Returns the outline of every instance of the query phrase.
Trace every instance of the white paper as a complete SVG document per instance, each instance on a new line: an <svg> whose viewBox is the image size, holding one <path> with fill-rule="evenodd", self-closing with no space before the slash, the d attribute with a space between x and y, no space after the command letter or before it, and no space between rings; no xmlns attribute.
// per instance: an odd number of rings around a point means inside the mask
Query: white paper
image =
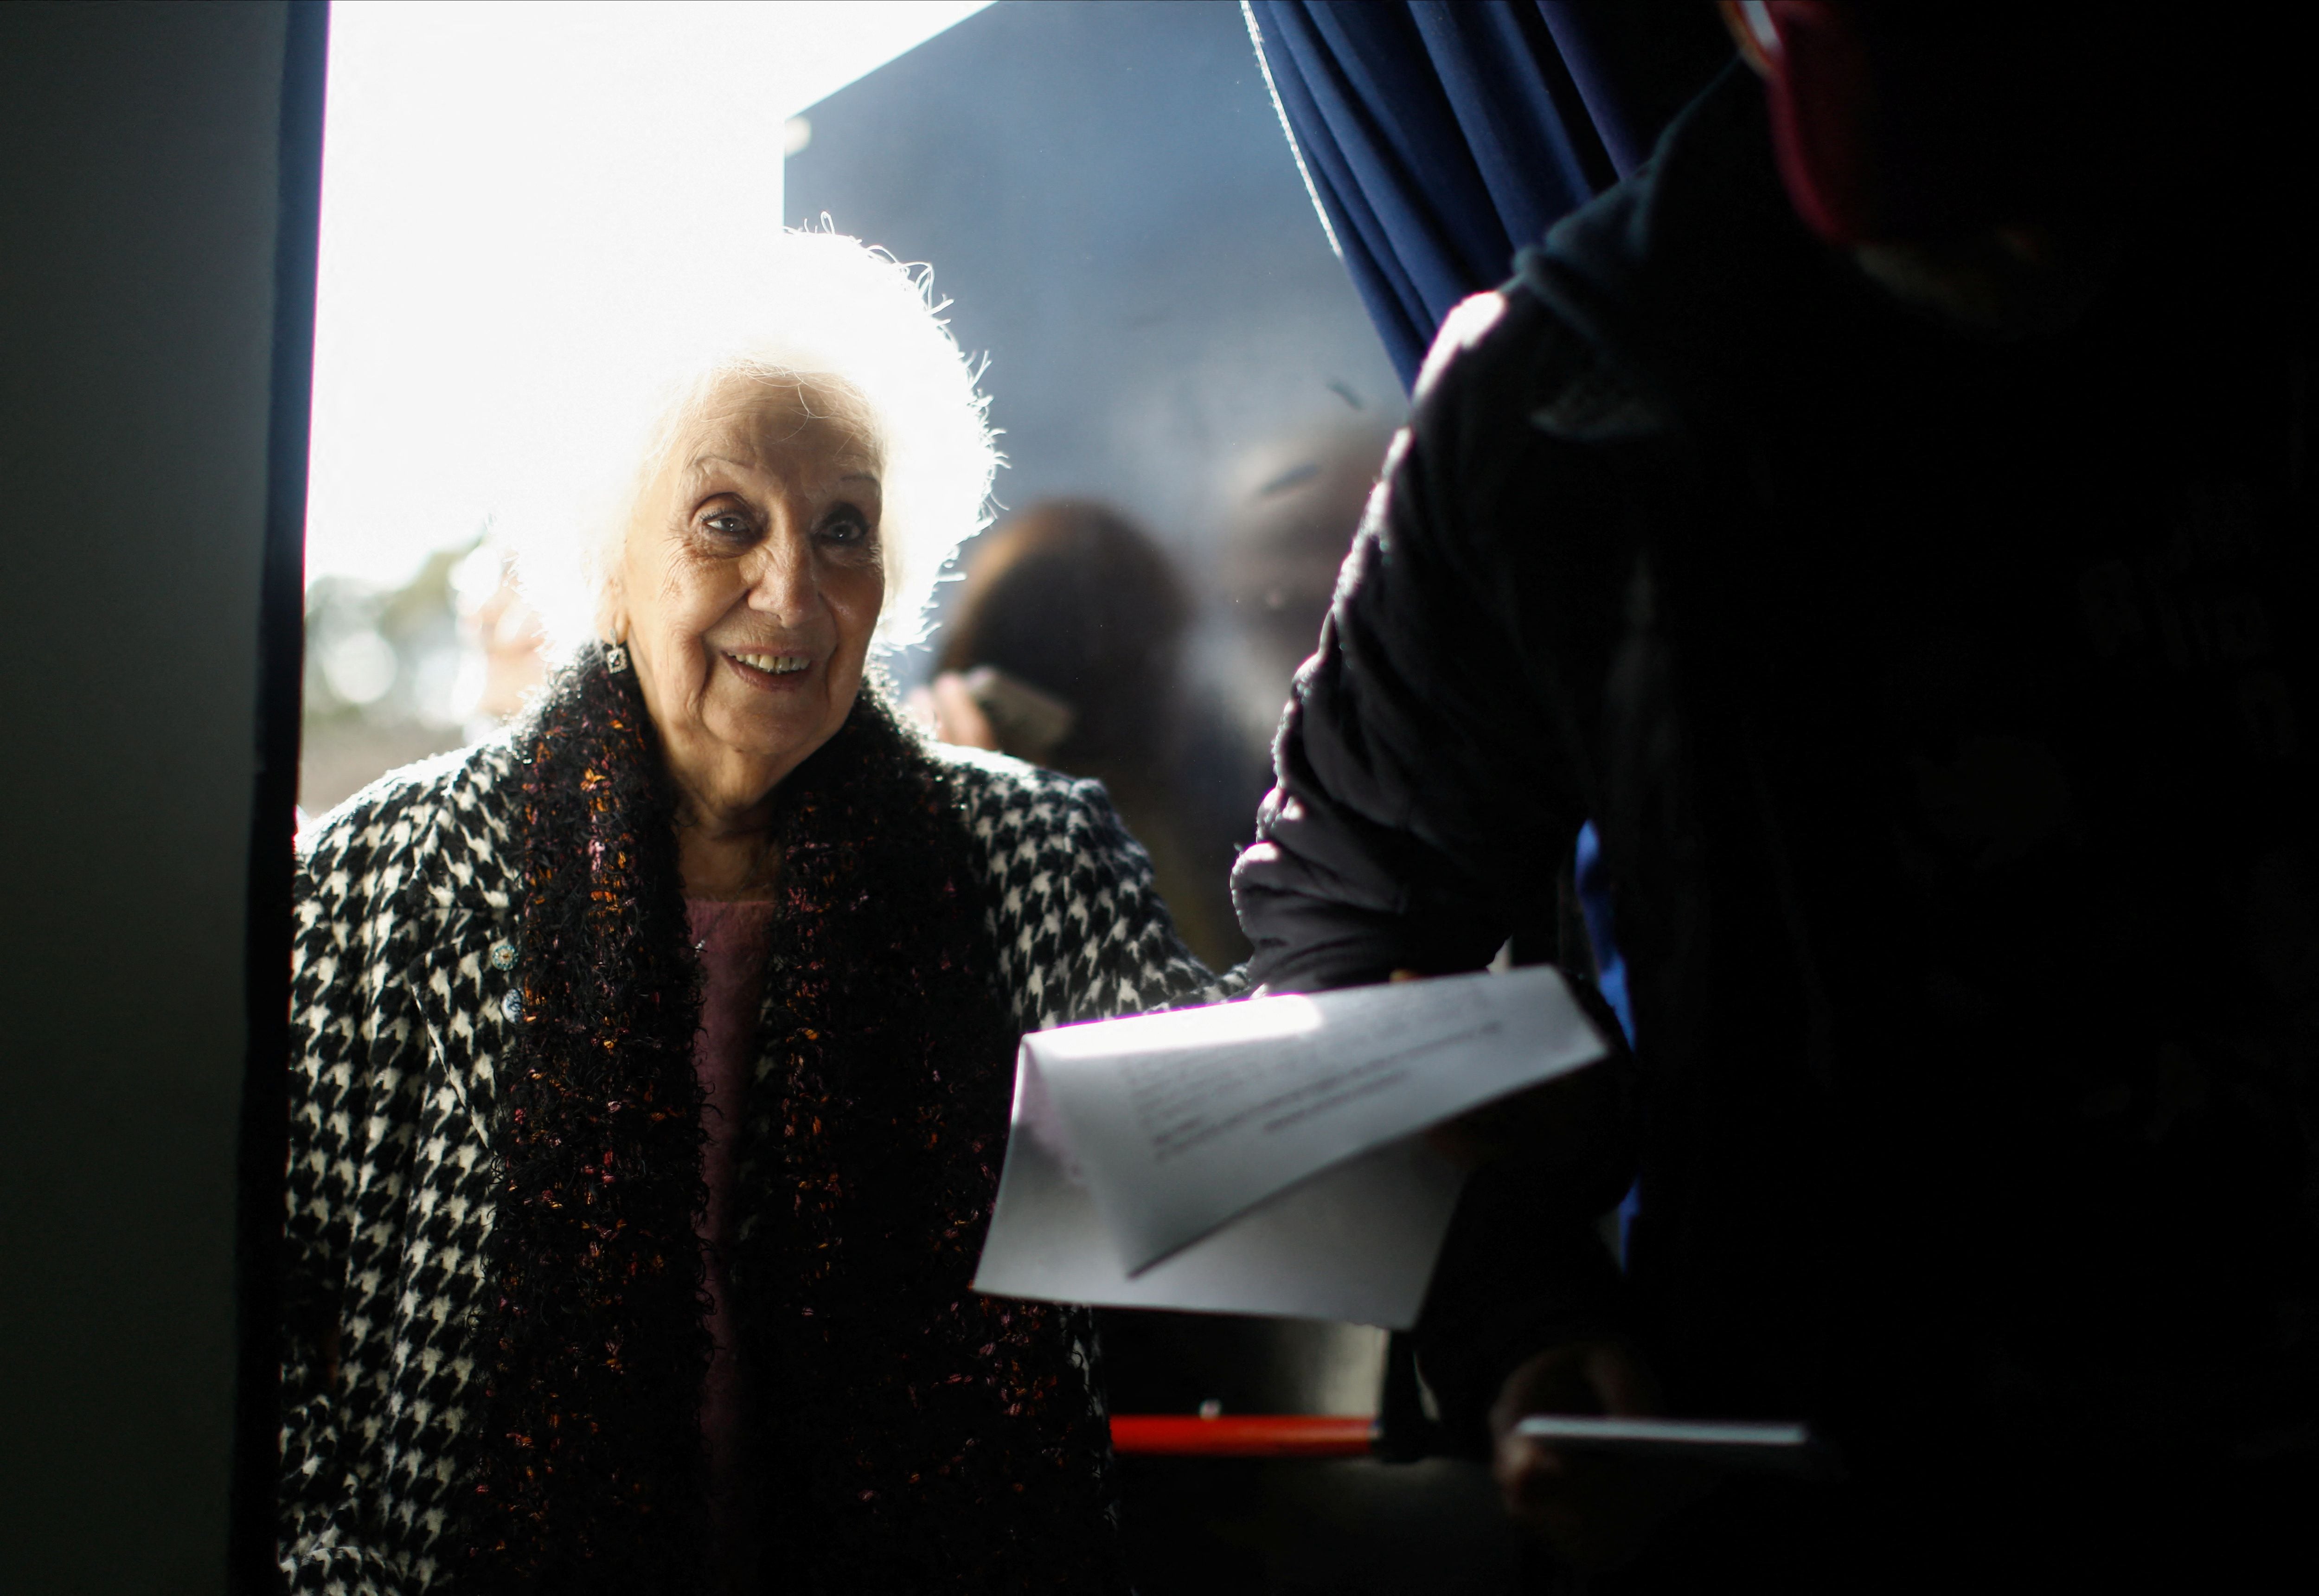
<svg viewBox="0 0 2319 1596"><path fill-rule="evenodd" d="M1126 1272L1084 1186L1073 1184L1060 1160L1019 1128L1008 1153L989 1237L974 1287L993 1294L1076 1303L1332 1320L1403 1330L1413 1325L1462 1181L1458 1170L1418 1141L1399 1143L1343 1164L1274 1197L1241 1219L1137 1275Z"/></svg>
<svg viewBox="0 0 2319 1596"><path fill-rule="evenodd" d="M1442 1120L1602 1058L1604 1046L1553 969L1535 969L1245 1002L1057 1029L1025 1038L1019 1060L1013 1132L977 1290L1051 1300L1324 1318L1406 1329L1413 1321L1457 1195L1459 1175L1416 1137Z"/></svg>
<svg viewBox="0 0 2319 1596"><path fill-rule="evenodd" d="M1337 1163L1404 1138L1467 1110L1602 1058L1604 1045L1556 971L1543 967L1256 1000L1060 1028L1024 1039L1017 1096L1028 1080L1049 1145L1068 1150L1131 1272L1148 1267L1273 1195Z"/></svg>

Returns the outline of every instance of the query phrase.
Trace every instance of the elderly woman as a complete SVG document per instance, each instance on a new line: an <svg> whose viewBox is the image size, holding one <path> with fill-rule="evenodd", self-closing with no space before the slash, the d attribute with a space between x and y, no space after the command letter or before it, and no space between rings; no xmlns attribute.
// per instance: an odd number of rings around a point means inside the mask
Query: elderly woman
<svg viewBox="0 0 2319 1596"><path fill-rule="evenodd" d="M692 362L645 430L641 461L563 573L590 595L593 636L503 738L385 777L324 821L302 863L295 969L282 1559L300 1591L1104 1591L1116 1589L1105 1419L1085 1312L981 1299L968 1289L1005 1149L1014 1050L1024 1029L1211 995L1100 789L998 757L929 745L900 724L870 659L873 640L911 636L941 564L978 519L994 460L971 374L905 270L847 239L792 235L777 301L785 328Z"/></svg>

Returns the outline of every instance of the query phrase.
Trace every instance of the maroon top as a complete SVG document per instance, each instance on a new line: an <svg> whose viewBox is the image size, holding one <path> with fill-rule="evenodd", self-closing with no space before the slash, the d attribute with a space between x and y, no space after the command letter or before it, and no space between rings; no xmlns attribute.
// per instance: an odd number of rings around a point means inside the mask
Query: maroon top
<svg viewBox="0 0 2319 1596"><path fill-rule="evenodd" d="M741 1374L728 1303L727 1249L730 1240L735 1148L753 1057L765 947L774 903L688 899L690 928L706 976L694 1060L705 1099L703 1166L708 1204L696 1222L704 1249L714 1350L701 1396L701 1424L708 1461L711 1512L717 1544L712 1558L728 1590L746 1587L751 1545L737 1514Z"/></svg>

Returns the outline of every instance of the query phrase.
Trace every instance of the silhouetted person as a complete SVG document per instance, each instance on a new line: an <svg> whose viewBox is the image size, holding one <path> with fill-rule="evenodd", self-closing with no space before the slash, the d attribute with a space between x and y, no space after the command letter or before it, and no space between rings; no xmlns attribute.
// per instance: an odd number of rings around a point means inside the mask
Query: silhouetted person
<svg viewBox="0 0 2319 1596"><path fill-rule="evenodd" d="M1601 829L1638 1048L1531 1105L1533 1129L1473 1184L1421 1326L1420 1365L1454 1428L1494 1455L1511 1506L1575 1563L1628 1566L1618 1589L2176 1589L2308 1588L2319 1457L2319 698L2310 490L2308 185L2295 42L2215 13L1789 3L1732 8L1761 76L1735 68L1675 123L1649 168L1558 226L1502 291L1467 302L1444 327L1281 743L1277 788L1235 881L1260 981L1293 990L1478 968L1511 936L1517 960L1588 958L1559 936L1557 879L1584 820ZM1844 1451L1849 1481L1822 1487L1683 1479L1556 1453L1511 1433L1524 1411L1587 1410L1810 1420ZM1591 1229L1639 1170L1639 1211L1623 1279Z"/></svg>

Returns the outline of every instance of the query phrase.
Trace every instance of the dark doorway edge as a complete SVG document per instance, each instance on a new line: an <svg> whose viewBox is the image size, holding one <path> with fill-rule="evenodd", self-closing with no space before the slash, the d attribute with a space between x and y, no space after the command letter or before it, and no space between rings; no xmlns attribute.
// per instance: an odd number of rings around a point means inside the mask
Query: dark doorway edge
<svg viewBox="0 0 2319 1596"><path fill-rule="evenodd" d="M256 733L247 909L245 982L248 1048L240 1105L236 1246L237 1357L228 1588L248 1596L284 1588L275 1559L282 1245L287 1130L286 1065L294 827L302 663L303 553L329 13L327 0L289 0L282 83L266 519L259 600Z"/></svg>

